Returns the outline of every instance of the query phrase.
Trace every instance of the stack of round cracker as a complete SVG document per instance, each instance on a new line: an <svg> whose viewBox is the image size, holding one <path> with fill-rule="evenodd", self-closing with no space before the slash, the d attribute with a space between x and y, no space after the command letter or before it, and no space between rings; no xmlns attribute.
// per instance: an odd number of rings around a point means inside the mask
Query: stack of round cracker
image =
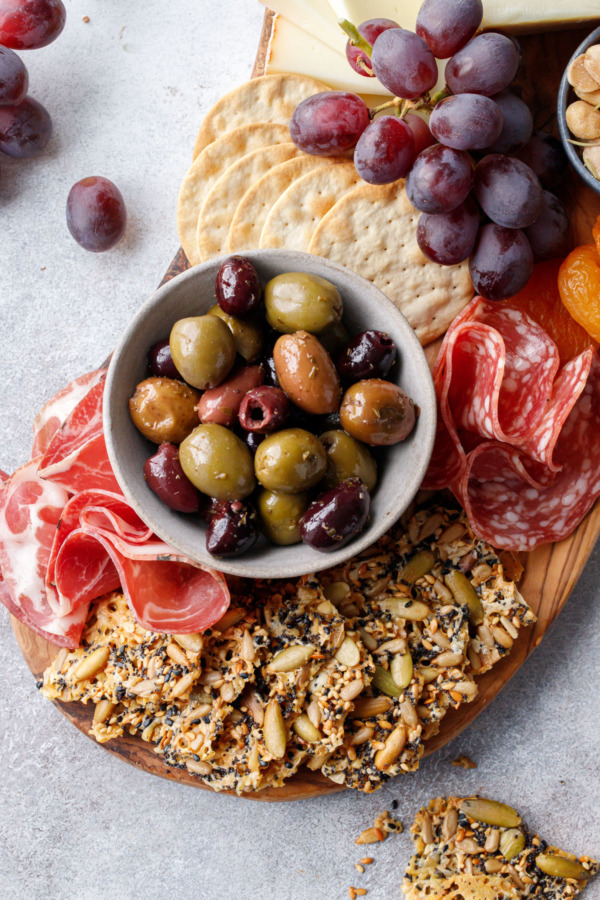
<svg viewBox="0 0 600 900"><path fill-rule="evenodd" d="M207 114L196 140L193 162L183 182L178 203L178 227L182 246L191 266L218 256L257 248L305 251L344 264L377 285L404 314L424 345L441 335L474 294L466 263L446 268L427 259L416 244L416 227L419 215L407 199L403 181L381 186L367 185L357 174L351 159L311 156L301 152L290 140L288 121L299 102L328 87L308 76L279 74L253 79L223 97Z"/></svg>

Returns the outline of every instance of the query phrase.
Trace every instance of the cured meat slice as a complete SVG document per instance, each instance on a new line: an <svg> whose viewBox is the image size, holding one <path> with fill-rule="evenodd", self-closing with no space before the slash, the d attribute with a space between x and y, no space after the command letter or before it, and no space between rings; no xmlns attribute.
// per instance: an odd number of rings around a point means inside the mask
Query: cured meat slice
<svg viewBox="0 0 600 900"><path fill-rule="evenodd" d="M40 477L64 487L69 493L74 494L86 489L97 489L115 492L121 492L110 465L103 433L102 420L102 409L104 385L104 378L91 388L73 410L61 428L55 434L41 461L39 473Z"/></svg>
<svg viewBox="0 0 600 900"><path fill-rule="evenodd" d="M39 456L16 471L5 483L0 500L0 569L2 573L2 585L0 599L13 615L33 630L55 644L72 648L78 645L87 610L78 610L68 616L58 617L49 604L45 588L45 575L58 520L67 499L67 493L63 488L41 480L37 474Z"/></svg>
<svg viewBox="0 0 600 900"><path fill-rule="evenodd" d="M94 385L105 379L106 375L106 369L98 369L74 379L70 384L60 390L51 400L46 403L35 419L33 425L34 439L31 458L35 457L46 452L52 439L72 411Z"/></svg>

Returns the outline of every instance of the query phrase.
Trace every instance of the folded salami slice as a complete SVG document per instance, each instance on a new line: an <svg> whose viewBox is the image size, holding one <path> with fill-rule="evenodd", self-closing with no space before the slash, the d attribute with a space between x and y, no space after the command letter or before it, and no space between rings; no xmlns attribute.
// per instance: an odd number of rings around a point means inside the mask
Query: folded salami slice
<svg viewBox="0 0 600 900"><path fill-rule="evenodd" d="M33 422L34 440L31 456L32 458L45 453L49 446L52 439L72 411L94 385L105 379L106 375L106 369L99 369L74 379L69 385L60 390L51 400L46 403Z"/></svg>

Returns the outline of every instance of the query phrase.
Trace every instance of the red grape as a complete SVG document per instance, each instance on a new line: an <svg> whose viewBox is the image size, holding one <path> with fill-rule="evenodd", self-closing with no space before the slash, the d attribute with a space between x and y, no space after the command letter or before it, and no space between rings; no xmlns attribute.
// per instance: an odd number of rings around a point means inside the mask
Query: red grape
<svg viewBox="0 0 600 900"><path fill-rule="evenodd" d="M431 133L429 126L425 120L415 113L409 112L406 116L404 120L412 131L415 144L415 154L418 155L425 149L435 143L435 139Z"/></svg>
<svg viewBox="0 0 600 900"><path fill-rule="evenodd" d="M0 106L0 151L12 157L19 158L29 158L38 154L46 147L52 132L52 123L49 114L42 105L31 97L27 97L17 106Z"/></svg>
<svg viewBox="0 0 600 900"><path fill-rule="evenodd" d="M58 37L64 28L66 17L66 10L62 0L0 0L0 44L17 50L37 49L48 45Z"/></svg>
<svg viewBox="0 0 600 900"><path fill-rule="evenodd" d="M511 39L498 33L488 32L475 37L461 50L452 57L446 67L445 75L447 84L454 94L473 93L491 96L504 90L514 80L519 64L519 54L517 48Z"/></svg>
<svg viewBox="0 0 600 900"><path fill-rule="evenodd" d="M362 179L372 184L386 184L407 176L415 158L415 144L412 130L404 121L394 116L383 116L374 120L363 132L356 146L354 160L356 170Z"/></svg>
<svg viewBox="0 0 600 900"><path fill-rule="evenodd" d="M551 188L560 184L565 177L568 167L568 160L560 141L552 135L541 130L535 132L525 147L516 154L517 158L521 160L529 166L539 178L543 188Z"/></svg>
<svg viewBox="0 0 600 900"><path fill-rule="evenodd" d="M437 140L450 147L460 150L469 150L482 149L490 146L499 138L502 128L502 114L498 106L490 98L471 93L467 93L448 97L437 104L430 117L430 129Z"/></svg>
<svg viewBox="0 0 600 900"><path fill-rule="evenodd" d="M479 211L473 199L469 196L465 202L450 212L432 215L426 214L421 215L417 229L417 242L423 253L431 260L443 265L455 265L467 259L472 253L477 237L480 221Z"/></svg>
<svg viewBox="0 0 600 900"><path fill-rule="evenodd" d="M538 178L531 169L519 160L499 154L492 154L483 158L475 168L474 181L474 193L481 207L494 223L509 228L524 228L533 224L541 212L543 200L541 186Z"/></svg>
<svg viewBox="0 0 600 900"><path fill-rule="evenodd" d="M569 220L566 210L558 198L548 191L543 191L543 204L541 212L533 225L525 229L525 234L532 248L535 262L541 262L551 258L566 255Z"/></svg>
<svg viewBox="0 0 600 900"><path fill-rule="evenodd" d="M521 149L530 139L533 131L533 118L529 107L517 96L509 92L503 92L492 98L499 107L503 117L503 126L499 137L489 149L495 152L509 154Z"/></svg>
<svg viewBox="0 0 600 900"><path fill-rule="evenodd" d="M431 51L423 39L412 32L399 28L383 31L374 43L371 59L373 70L378 80L394 95L407 99L415 99L435 86L438 78L437 64Z"/></svg>
<svg viewBox="0 0 600 900"><path fill-rule="evenodd" d="M417 16L416 31L427 43L437 59L446 59L464 47L477 31L483 18L483 6L481 0L424 0Z"/></svg>
<svg viewBox="0 0 600 900"><path fill-rule="evenodd" d="M488 300L503 300L513 296L525 287L533 271L534 262L531 247L523 231L506 228L490 223L481 228L477 242L469 262L470 274L475 290Z"/></svg>
<svg viewBox="0 0 600 900"><path fill-rule="evenodd" d="M67 202L67 223L70 233L79 244L87 250L97 252L108 250L116 244L122 236L126 226L126 210L123 198L119 190L111 181L102 177L92 176L81 180L71 187Z"/></svg>
<svg viewBox="0 0 600 900"><path fill-rule="evenodd" d="M23 101L27 93L29 80L27 70L20 58L10 49L0 46L0 106L8 105L15 106Z"/></svg>
<svg viewBox="0 0 600 900"><path fill-rule="evenodd" d="M370 57L362 50L358 47L352 44L350 40L346 43L346 54L348 61L355 72L366 77L374 77L372 66ZM399 24L387 18L377 18L363 22L357 29L360 35L371 45L373 45L378 36L384 31L392 28L399 28Z"/></svg>
<svg viewBox="0 0 600 900"><path fill-rule="evenodd" d="M362 99L354 93L339 91L317 93L301 102L295 109L290 121L289 127L291 139L297 147L307 153L324 156L337 155L354 148L360 136L370 122L368 108Z"/></svg>
<svg viewBox="0 0 600 900"><path fill-rule="evenodd" d="M435 144L422 152L417 158L407 178L406 187L407 196L414 207L423 212L434 214L448 212L460 205L468 196L472 181L472 164L468 153L450 148L440 144Z"/></svg>

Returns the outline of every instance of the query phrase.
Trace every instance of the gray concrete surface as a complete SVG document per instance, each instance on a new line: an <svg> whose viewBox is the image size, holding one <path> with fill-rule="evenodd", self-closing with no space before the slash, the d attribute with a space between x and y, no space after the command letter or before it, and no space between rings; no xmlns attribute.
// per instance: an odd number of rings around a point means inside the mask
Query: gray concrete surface
<svg viewBox="0 0 600 900"><path fill-rule="evenodd" d="M264 804L204 793L153 778L114 759L75 730L38 693L16 645L5 610L0 609L0 899L5 900L247 900L333 900L346 897L349 884L367 886L369 900L400 898L401 872L411 850L408 834L392 838L372 851L376 861L362 877L352 865L362 854L354 845L354 837L394 800L407 827L418 806L439 793L480 791L516 804L533 827L565 848L600 856L600 716L598 698L600 679L600 553L595 553L563 614L529 662L471 728L414 774L369 797L349 793L292 805ZM69 21L63 37L45 50L27 54L32 93L49 107L56 131L46 154L30 162L2 162L3 182L0 192L0 467L10 470L27 459L31 420L43 401L64 383L103 360L132 313L158 283L177 246L175 223L176 198L202 114L218 96L249 76L263 16L256 0L68 0ZM65 228L64 207L70 184L88 174L104 174L119 184L131 214L127 237L114 252L92 256L76 246ZM477 761L478 769L466 772L449 765L462 752ZM588 899L600 898L600 882L587 889Z"/></svg>

